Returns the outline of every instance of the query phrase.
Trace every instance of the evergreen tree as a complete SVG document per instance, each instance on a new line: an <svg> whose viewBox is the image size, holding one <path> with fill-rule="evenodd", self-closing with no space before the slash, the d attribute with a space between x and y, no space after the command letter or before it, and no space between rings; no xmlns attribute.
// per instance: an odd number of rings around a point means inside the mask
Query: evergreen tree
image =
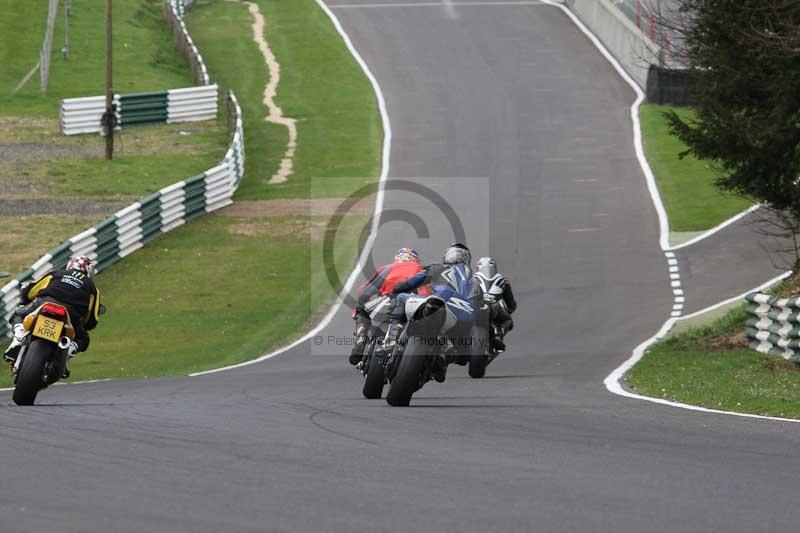
<svg viewBox="0 0 800 533"><path fill-rule="evenodd" d="M694 93L697 113L695 119L684 122L674 112L668 113L671 131L690 147L686 153L711 162L718 173L717 185L723 190L747 196L781 210L788 210L796 220L800 220L800 80L800 0L676 0L680 5L685 52L694 75Z"/></svg>

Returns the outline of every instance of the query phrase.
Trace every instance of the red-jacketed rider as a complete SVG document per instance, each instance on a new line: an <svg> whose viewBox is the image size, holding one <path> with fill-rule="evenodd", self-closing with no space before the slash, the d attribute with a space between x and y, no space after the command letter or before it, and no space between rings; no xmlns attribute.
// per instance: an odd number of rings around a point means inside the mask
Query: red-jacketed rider
<svg viewBox="0 0 800 533"><path fill-rule="evenodd" d="M412 277L423 269L421 258L418 252L412 248L400 248L395 254L393 263L379 267L366 283L362 286L356 309L352 315L356 323L354 334L357 340L351 352L349 359L350 364L357 365L362 359L367 342L367 338L371 324L371 320L364 307L369 300L379 295L392 295L395 285Z"/></svg>

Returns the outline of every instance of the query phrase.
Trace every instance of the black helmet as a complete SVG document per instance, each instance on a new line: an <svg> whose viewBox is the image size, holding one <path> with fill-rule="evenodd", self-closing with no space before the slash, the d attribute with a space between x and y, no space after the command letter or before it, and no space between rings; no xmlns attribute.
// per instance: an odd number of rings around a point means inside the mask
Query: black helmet
<svg viewBox="0 0 800 533"><path fill-rule="evenodd" d="M471 263L471 254L469 249L466 245L459 243L452 243L445 251L443 257L443 264L453 264L462 263L469 267Z"/></svg>

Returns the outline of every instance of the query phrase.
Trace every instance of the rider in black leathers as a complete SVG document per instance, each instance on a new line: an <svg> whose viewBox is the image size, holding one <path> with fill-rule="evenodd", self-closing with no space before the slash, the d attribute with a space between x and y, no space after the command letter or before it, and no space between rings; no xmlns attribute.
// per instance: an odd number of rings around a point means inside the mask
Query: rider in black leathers
<svg viewBox="0 0 800 533"><path fill-rule="evenodd" d="M70 357L87 350L90 343L89 331L94 329L97 325L100 313L100 293L93 281L95 270L94 262L88 257L82 256L70 260L65 269L52 271L34 282L22 288L22 302L10 319L13 331L13 340L3 356L4 360L13 363L28 332L24 330L22 323L25 316L35 310L46 301L53 301L66 306L76 335L68 350Z"/></svg>

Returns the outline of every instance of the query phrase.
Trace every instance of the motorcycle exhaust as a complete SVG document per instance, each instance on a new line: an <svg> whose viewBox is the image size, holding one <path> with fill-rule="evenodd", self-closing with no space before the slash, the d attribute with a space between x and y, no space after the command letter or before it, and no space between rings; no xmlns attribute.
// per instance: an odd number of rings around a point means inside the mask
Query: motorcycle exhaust
<svg viewBox="0 0 800 533"><path fill-rule="evenodd" d="M62 336L58 343L58 347L63 350L66 350L70 345L71 341L68 337L64 336L63 338Z"/></svg>

